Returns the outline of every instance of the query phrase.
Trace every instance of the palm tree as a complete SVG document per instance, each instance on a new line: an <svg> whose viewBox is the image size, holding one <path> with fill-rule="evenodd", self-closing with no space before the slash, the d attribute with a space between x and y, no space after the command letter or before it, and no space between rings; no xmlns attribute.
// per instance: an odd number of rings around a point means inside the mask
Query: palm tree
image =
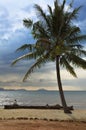
<svg viewBox="0 0 86 130"><path fill-rule="evenodd" d="M54 5L54 9L50 8L52 7L48 5L48 12L44 12L42 8L39 5L35 4L35 6L34 6L37 12L37 21L34 22L33 20L29 19L24 19L23 22L26 27L31 29L31 31L32 35L36 42L33 44L25 44L16 50L18 51L22 51L26 49L30 50L28 52L28 53L20 57L13 61L12 65L16 64L19 61L23 59L35 59L35 63L31 66L25 75L23 79L24 82L30 74L37 68L39 68L46 63L51 61L56 62L56 66L57 78L58 86L62 104L63 108L65 113L71 113L66 103L66 102L63 91L60 73L60 66L62 66L66 68L74 77L78 77L77 76L74 70L73 66L84 68L82 69L86 69L86 62L82 57L86 56L86 50L85 52L84 47L81 43L86 40L86 35L83 35L81 32L80 28L73 24L73 20L77 19L78 15L78 11L80 10L81 6L73 10L72 5L73 7L72 1L69 5L67 9L65 9L66 0L63 0L63 3L61 4L57 1L59 0L55 0Z"/></svg>

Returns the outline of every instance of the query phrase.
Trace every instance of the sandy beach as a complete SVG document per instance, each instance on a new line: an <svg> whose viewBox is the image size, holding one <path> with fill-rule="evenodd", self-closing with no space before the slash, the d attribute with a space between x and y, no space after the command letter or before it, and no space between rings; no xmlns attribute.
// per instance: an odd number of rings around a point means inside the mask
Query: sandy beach
<svg viewBox="0 0 86 130"><path fill-rule="evenodd" d="M85 130L86 128L86 110L76 110L72 111L72 114L66 114L61 110L44 110L28 109L16 109L10 110L0 109L0 130L28 130L26 129L35 130L68 130L66 129L71 130Z"/></svg>
<svg viewBox="0 0 86 130"><path fill-rule="evenodd" d="M86 121L86 110L76 110L72 111L72 114L66 114L62 111L64 110L45 110L37 109L39 110L35 109L0 109L0 119L16 119L23 118L21 119L25 118L28 119L33 118L33 119L35 118L40 119L44 119L51 120L49 119L54 120L61 120L59 121L63 120L67 120L80 121Z"/></svg>
<svg viewBox="0 0 86 130"><path fill-rule="evenodd" d="M37 120L4 120L6 121L2 120L4 121L0 121L0 130L86 130L86 123L80 122L70 122L64 121L66 122L52 121Z"/></svg>

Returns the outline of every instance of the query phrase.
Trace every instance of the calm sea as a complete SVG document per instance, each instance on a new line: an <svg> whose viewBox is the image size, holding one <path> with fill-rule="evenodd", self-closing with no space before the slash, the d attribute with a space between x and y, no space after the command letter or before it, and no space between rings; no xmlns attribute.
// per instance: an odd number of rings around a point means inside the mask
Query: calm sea
<svg viewBox="0 0 86 130"><path fill-rule="evenodd" d="M48 104L50 105L61 104L59 96L59 92L57 91L42 91L44 90L38 91L25 91L21 90L23 91L0 91L0 107L2 107L7 104L13 104L14 100L16 99L18 104L23 105L44 105ZM86 91L66 91L64 92L67 103L69 106L73 105L75 109L86 109Z"/></svg>

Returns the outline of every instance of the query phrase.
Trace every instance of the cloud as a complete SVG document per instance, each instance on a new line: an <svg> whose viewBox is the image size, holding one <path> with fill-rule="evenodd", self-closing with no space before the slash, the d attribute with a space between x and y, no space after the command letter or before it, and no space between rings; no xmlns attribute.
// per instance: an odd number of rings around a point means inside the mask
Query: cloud
<svg viewBox="0 0 86 130"><path fill-rule="evenodd" d="M12 22L9 22L9 13L7 9L3 7L0 7L0 39L7 38L9 35L11 24L10 23ZM7 33L8 36L6 36Z"/></svg>
<svg viewBox="0 0 86 130"><path fill-rule="evenodd" d="M79 18L79 19L84 20L85 18L86 5L86 0L75 0L74 3L74 8L77 7L82 6L82 7L79 12L79 16L78 14Z"/></svg>
<svg viewBox="0 0 86 130"><path fill-rule="evenodd" d="M86 34L86 19L84 19L84 20L76 22L75 23L76 26L80 27L80 28L82 32L82 33Z"/></svg>
<svg viewBox="0 0 86 130"><path fill-rule="evenodd" d="M28 61L22 61L18 63L15 67L12 67L10 66L13 60L19 56L25 53L27 52L20 53L22 52L16 53L15 54L15 50L19 47L25 43L33 43L34 41L30 33L30 30L26 29L23 25L23 24L22 20L25 18L31 18L36 19L35 14L36 16L36 13L33 7L34 4L36 3L40 5L45 11L47 10L47 6L46 3L50 5L53 5L53 1L51 0L50 1L44 0L46 1L38 0L30 0L32 1L25 0L21 0L21 2L9 0L2 0L4 1L0 1L0 87L5 87L9 88L10 87L15 88L19 87L32 88L36 89L40 87L41 88L53 89L57 89L56 73L55 68L55 63L49 63L44 66L40 69L37 69L27 80L27 82L23 83L22 84L22 79L25 73L31 65L33 62L32 60ZM61 72L62 82L65 90L74 89L81 89L86 90L85 85L85 79L86 75L84 71L81 71L81 69L76 69L79 76L79 79L76 79L76 80L68 74L65 70L61 68ZM84 2L85 2L85 0L81 1L82 0L78 0L74 1L74 3L75 6L82 5L83 3L84 7L81 10L78 21L77 20L77 25L80 26L81 30L85 32L86 32L85 25L86 22L85 11L86 6Z"/></svg>

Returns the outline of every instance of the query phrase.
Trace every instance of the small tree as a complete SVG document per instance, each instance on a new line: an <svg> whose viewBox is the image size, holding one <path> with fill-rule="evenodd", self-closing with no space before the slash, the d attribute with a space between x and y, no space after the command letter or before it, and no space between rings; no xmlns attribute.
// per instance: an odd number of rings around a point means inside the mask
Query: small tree
<svg viewBox="0 0 86 130"><path fill-rule="evenodd" d="M80 10L81 6L73 10L72 7L72 1L69 5L67 10L65 10L65 8L66 0L63 0L63 3L61 4L57 1L59 0L55 0L54 5L54 9L52 9L48 4L48 11L49 12L45 13L40 6L36 4L35 6L34 6L37 12L38 19L36 22L32 22L34 21L30 19L24 19L23 22L26 27L31 29L32 34L33 38L37 41L33 44L26 44L17 49L19 50L18 51L27 49L28 48L29 49L29 53L20 57L13 61L12 65L17 64L15 63L23 59L35 59L36 62L31 66L25 75L23 81L25 81L30 74L37 68L39 68L44 64L51 61L56 62L56 66L57 78L58 86L62 104L63 108L65 113L71 113L71 112L67 106L63 91L62 86L60 74L60 66L62 66L66 68L74 77L78 77L77 76L74 70L73 66L80 67L84 69L86 69L86 62L82 57L82 56L86 56L86 52L83 47L81 43L82 43L82 41L86 40L86 35L82 35L80 29L80 28L73 24L73 20L77 19L77 15L79 10ZM72 12L71 10L72 8Z"/></svg>

